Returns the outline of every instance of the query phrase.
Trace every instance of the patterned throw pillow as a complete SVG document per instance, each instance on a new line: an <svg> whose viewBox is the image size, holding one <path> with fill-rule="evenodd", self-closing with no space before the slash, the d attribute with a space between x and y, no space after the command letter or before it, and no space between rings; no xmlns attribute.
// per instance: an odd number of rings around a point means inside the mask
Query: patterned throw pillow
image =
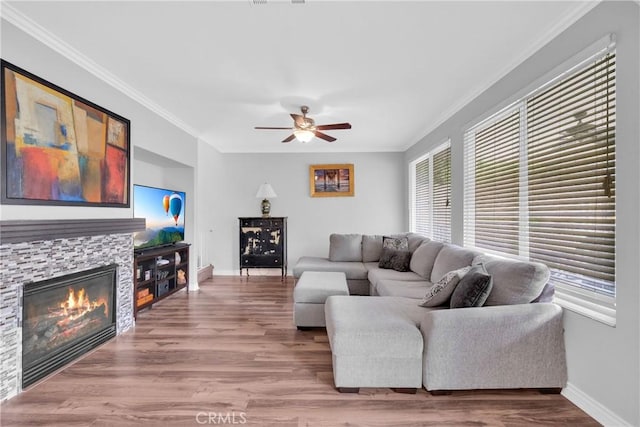
<svg viewBox="0 0 640 427"><path fill-rule="evenodd" d="M388 248L383 248L378 265L380 268L387 269L392 269L400 272L404 272L409 271L410 262L412 254L407 250L396 250Z"/></svg>
<svg viewBox="0 0 640 427"><path fill-rule="evenodd" d="M405 251L409 250L408 237L395 237L383 236L383 249L387 248L396 250Z"/></svg>
<svg viewBox="0 0 640 427"><path fill-rule="evenodd" d="M467 266L447 273L439 280L428 289L426 294L418 305L424 307L433 307L442 305L448 302L456 287L460 280L471 270L472 266Z"/></svg>

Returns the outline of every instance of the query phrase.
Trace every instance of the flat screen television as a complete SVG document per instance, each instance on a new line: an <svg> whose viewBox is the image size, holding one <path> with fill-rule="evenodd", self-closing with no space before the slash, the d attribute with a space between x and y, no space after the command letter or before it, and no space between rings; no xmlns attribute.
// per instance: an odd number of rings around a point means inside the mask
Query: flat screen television
<svg viewBox="0 0 640 427"><path fill-rule="evenodd" d="M167 246L184 240L185 232L185 192L134 184L133 189L133 198L134 218L146 218L146 230L134 233L134 247L137 251L144 249Z"/></svg>

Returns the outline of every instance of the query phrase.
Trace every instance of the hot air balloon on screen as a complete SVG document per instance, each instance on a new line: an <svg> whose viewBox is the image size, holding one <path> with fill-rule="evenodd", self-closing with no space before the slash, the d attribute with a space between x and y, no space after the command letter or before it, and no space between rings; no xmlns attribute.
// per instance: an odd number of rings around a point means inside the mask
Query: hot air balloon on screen
<svg viewBox="0 0 640 427"><path fill-rule="evenodd" d="M181 197L178 193L173 193L169 198L169 213L174 219L177 227L178 220L182 207L183 202Z"/></svg>
<svg viewBox="0 0 640 427"><path fill-rule="evenodd" d="M165 195L163 198L163 206L166 214L168 214L170 201L170 197L169 195Z"/></svg>

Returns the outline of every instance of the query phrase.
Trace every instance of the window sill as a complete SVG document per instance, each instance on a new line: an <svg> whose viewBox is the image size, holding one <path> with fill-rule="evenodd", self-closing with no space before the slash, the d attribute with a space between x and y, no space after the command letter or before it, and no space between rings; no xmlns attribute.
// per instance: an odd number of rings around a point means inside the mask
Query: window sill
<svg viewBox="0 0 640 427"><path fill-rule="evenodd" d="M557 284L555 293L554 302L566 309L576 313L600 322L612 327L616 327L616 312L615 299L598 295L592 295L591 293L573 289Z"/></svg>

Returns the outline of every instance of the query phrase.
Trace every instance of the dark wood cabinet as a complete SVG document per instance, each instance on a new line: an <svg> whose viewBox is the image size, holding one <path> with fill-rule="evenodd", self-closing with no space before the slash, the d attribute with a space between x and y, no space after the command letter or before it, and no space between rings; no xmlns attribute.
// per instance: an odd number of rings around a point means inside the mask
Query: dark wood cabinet
<svg viewBox="0 0 640 427"><path fill-rule="evenodd" d="M248 277L250 268L280 268L283 279L287 273L287 217L239 217L239 257L240 275L242 275L243 269L247 270Z"/></svg>
<svg viewBox="0 0 640 427"><path fill-rule="evenodd" d="M154 249L150 249L135 253L134 258L134 317L139 310L149 307L160 300L188 286L189 264L189 244L176 244L172 246Z"/></svg>

